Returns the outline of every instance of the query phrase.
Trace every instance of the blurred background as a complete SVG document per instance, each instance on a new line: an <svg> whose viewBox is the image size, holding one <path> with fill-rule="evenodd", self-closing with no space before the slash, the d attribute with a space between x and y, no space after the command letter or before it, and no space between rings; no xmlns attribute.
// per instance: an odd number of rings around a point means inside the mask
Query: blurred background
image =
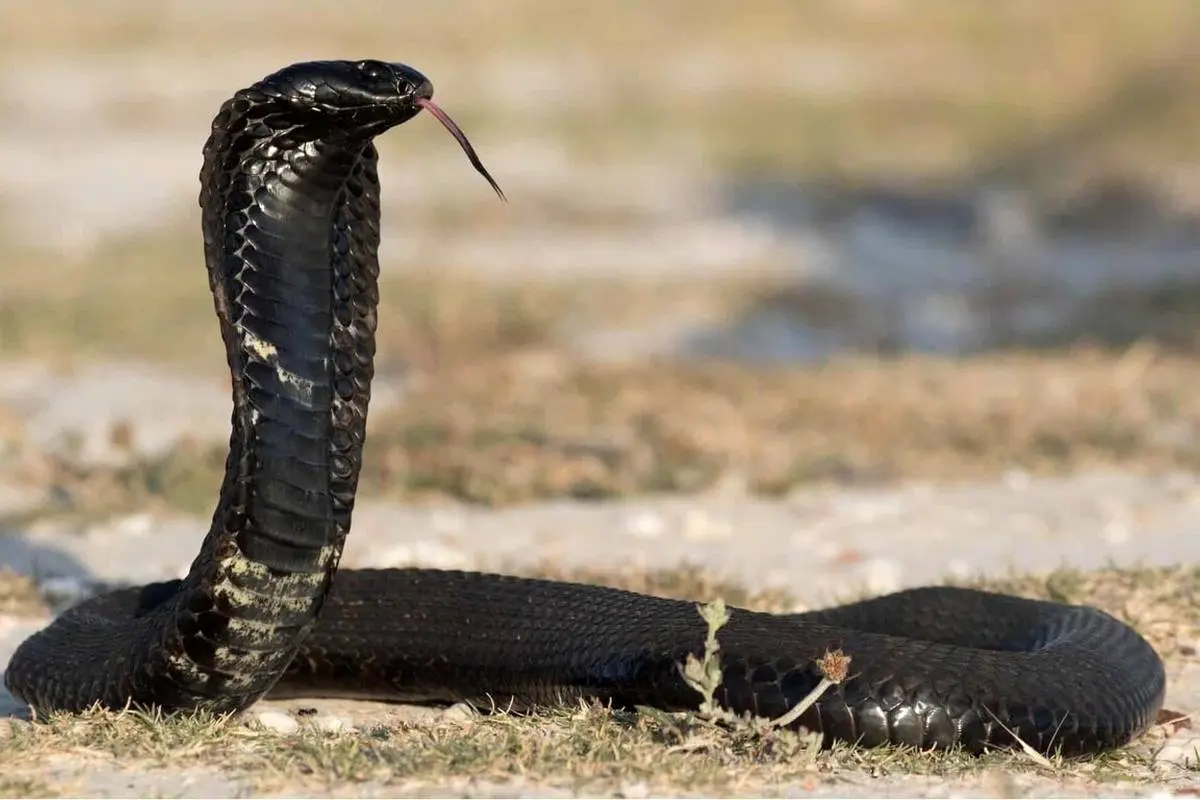
<svg viewBox="0 0 1200 800"><path fill-rule="evenodd" d="M142 0L0 1L0 475L48 487L35 504L95 510L157 503L207 510L224 456L228 382L204 276L196 201L201 147L215 109L235 90L298 59L371 57L408 62L432 78L440 104L463 126L511 201L501 205L433 119L418 119L381 139L384 224L380 372L364 491L416 502L442 499L497 504L549 497L596 498L643 492L728 490L775 496L812 483L940 479L1107 468L1159 470L1200 467L1200 372L1194 362L1200 330L1200 7L1193 0L966 3L949 0L661 0L590 2L447 0L408 3Z"/></svg>

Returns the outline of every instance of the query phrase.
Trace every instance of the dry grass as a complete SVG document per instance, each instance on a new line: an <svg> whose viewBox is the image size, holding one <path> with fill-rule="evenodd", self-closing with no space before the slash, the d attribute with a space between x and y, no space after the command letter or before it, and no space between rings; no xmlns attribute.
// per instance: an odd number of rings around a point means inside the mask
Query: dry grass
<svg viewBox="0 0 1200 800"><path fill-rule="evenodd" d="M568 359L538 356L460 370L420 386L403 409L387 415L376 429L365 482L383 492L411 495L432 492L485 503L505 503L546 496L605 497L632 493L705 490L732 481L757 494L780 495L805 484L920 478L955 479L996 475L1012 468L1043 474L1100 466L1152 469L1195 466L1200 460L1192 425L1200 410L1192 390L1200 373L1195 362L1140 348L1119 356L1084 350L1049 356L1008 355L966 360L909 359L834 363L809 369L767 371L732 365L581 365Z"/></svg>
<svg viewBox="0 0 1200 800"><path fill-rule="evenodd" d="M247 725L200 716L156 719L137 713L60 716L32 726L18 724L6 745L7 793L20 792L52 755L83 759L82 763L144 771L212 768L239 779L256 791L357 793L364 784L389 793L460 792L513 784L596 794L629 792L755 795L868 785L889 786L899 781L946 780L1008 792L1032 778L1059 788L1091 792L1118 785L1144 786L1170 777L1151 764L1152 737L1091 761L1052 760L1049 768L1038 767L1017 754L993 753L977 759L957 752L934 754L894 748L869 751L846 746L819 753L812 738L786 730L717 724L695 714L619 713L596 707L571 707L523 718L504 714L416 723L396 722L333 735L306 727L296 734L280 735ZM1034 596L1096 604L1135 625L1169 660L1178 656L1176 645L1183 637L1200 634L1200 610L1193 601L1200 588L1200 569L1193 567L1067 574L989 582L989 587ZM775 611L788 604L785 598L756 596L714 583L699 571L604 576L550 571L551 576L587 579L670 595L698 598L726 591L752 607Z"/></svg>
<svg viewBox="0 0 1200 800"><path fill-rule="evenodd" d="M544 351L501 358L496 363L447 369L417 380L404 406L375 416L361 484L362 494L412 502L448 499L500 506L548 498L596 499L650 493L694 493L723 488L776 497L810 485L930 479L949 481L995 477L1014 469L1044 475L1109 468L1137 471L1193 470L1200 466L1200 402L1194 390L1200 371L1195 360L1144 347L1116 354L1084 349L1053 354L989 356L963 360L911 359L839 362L809 369L759 371L734 365L594 365ZM23 476L39 474L71 498L76 511L104 513L159 503L201 512L209 509L225 459L224 443L180 447L165 456L117 468L88 468L61 458L13 462Z"/></svg>
<svg viewBox="0 0 1200 800"><path fill-rule="evenodd" d="M18 778L12 778L0 777L0 797L27 798L47 798L63 796L63 792L58 791L42 781L35 778L22 777Z"/></svg>

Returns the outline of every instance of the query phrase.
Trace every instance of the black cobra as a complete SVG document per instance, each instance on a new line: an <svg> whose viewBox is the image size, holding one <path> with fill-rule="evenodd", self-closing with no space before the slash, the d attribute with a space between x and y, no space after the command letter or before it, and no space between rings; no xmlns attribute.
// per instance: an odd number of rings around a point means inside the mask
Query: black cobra
<svg viewBox="0 0 1200 800"><path fill-rule="evenodd" d="M585 696L620 706L695 707L700 696L683 681L678 664L703 649L706 627L694 604L598 587L459 572L419 570L346 570L334 578L351 519L361 462L375 350L380 202L374 137L428 109L448 126L486 177L465 138L431 101L431 83L408 66L372 61L295 64L234 95L220 108L204 151L200 198L208 275L232 376L233 408L229 456L212 525L185 579L100 595L71 609L19 646L4 677L12 693L41 711L134 705L172 710L242 711L264 695L338 695L416 701L461 701L526 709ZM780 616L737 610L720 634L724 679L716 699L734 711L776 717L802 699L822 678L815 660L836 647L851 656L850 675L799 720L831 741L982 749L1013 744L1014 734L1041 752L1090 753L1122 745L1151 725L1162 702L1166 677L1158 655L1135 631L1099 610L951 588L924 588L812 613Z"/></svg>

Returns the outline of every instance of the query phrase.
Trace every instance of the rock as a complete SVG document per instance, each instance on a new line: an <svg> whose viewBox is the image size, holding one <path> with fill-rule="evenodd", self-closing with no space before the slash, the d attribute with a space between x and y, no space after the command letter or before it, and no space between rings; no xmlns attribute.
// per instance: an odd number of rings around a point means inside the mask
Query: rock
<svg viewBox="0 0 1200 800"><path fill-rule="evenodd" d="M353 728L346 720L340 717L329 715L319 715L308 720L306 723L315 729L325 733L341 733Z"/></svg>
<svg viewBox="0 0 1200 800"><path fill-rule="evenodd" d="M460 702L453 705L442 711L440 716L442 720L450 722L463 722L468 721L476 716L476 710L469 704Z"/></svg>
<svg viewBox="0 0 1200 800"><path fill-rule="evenodd" d="M1172 765L1189 769L1195 769L1200 768L1200 732L1190 728L1180 728L1168 738L1163 746L1155 755L1155 765Z"/></svg>
<svg viewBox="0 0 1200 800"><path fill-rule="evenodd" d="M257 721L265 728L281 734L292 734L298 731L301 724L288 714L277 710L266 710L256 713Z"/></svg>

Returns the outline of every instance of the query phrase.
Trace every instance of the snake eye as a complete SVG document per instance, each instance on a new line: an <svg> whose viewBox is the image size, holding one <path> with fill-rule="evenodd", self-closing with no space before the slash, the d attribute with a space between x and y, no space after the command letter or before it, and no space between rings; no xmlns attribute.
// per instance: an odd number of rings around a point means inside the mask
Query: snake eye
<svg viewBox="0 0 1200 800"><path fill-rule="evenodd" d="M368 79L378 81L389 77L389 72L384 65L377 61L365 60L358 63L358 67L362 75Z"/></svg>

